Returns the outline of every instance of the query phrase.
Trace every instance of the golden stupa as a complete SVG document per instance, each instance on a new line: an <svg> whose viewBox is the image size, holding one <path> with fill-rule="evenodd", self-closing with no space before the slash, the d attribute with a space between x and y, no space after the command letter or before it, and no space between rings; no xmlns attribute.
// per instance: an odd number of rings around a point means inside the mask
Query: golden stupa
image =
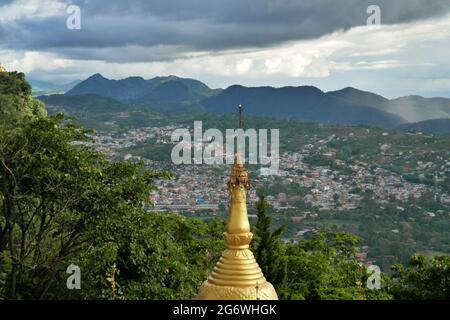
<svg viewBox="0 0 450 320"><path fill-rule="evenodd" d="M5 73L8 71L1 65L0 66L0 72Z"/></svg>
<svg viewBox="0 0 450 320"><path fill-rule="evenodd" d="M230 193L231 201L229 212L229 217L224 238L228 247L224 252L206 281L201 285L196 299L203 300L278 300L277 294L273 286L265 278L249 247L254 235L250 231L250 226L247 213L246 200L246 193L250 186L247 172L241 160L240 150L238 149L236 153L234 163L232 167L230 178L228 182L228 189ZM242 106L240 106L240 127L243 128L242 115Z"/></svg>

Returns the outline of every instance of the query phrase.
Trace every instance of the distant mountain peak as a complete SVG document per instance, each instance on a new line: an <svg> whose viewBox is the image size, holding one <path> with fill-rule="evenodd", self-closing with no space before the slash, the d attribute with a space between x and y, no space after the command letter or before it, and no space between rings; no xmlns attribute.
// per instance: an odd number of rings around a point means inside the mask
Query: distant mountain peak
<svg viewBox="0 0 450 320"><path fill-rule="evenodd" d="M424 97L419 95L407 95L409 96L405 96L394 99L392 100L419 100L428 99Z"/></svg>
<svg viewBox="0 0 450 320"><path fill-rule="evenodd" d="M344 88L339 91L357 91L362 92L366 92L368 91L361 90L351 86L348 86Z"/></svg>
<svg viewBox="0 0 450 320"><path fill-rule="evenodd" d="M123 80L128 80L126 79L131 80L129 79L134 80L146 80L142 77L140 76L131 76L126 78Z"/></svg>
<svg viewBox="0 0 450 320"><path fill-rule="evenodd" d="M304 85L300 86L292 86L284 87L285 89L290 90L300 90L309 92L320 93L324 93L322 90L315 86L309 85Z"/></svg>
<svg viewBox="0 0 450 320"><path fill-rule="evenodd" d="M103 74L97 73L88 78L89 79L100 79L109 80L102 75Z"/></svg>
<svg viewBox="0 0 450 320"><path fill-rule="evenodd" d="M239 89L243 89L248 88L238 84L233 84L235 85L231 85L225 90L232 90Z"/></svg>
<svg viewBox="0 0 450 320"><path fill-rule="evenodd" d="M359 89L354 87L348 86L340 90L332 91L328 91L327 94L334 95L346 95L350 94L359 95L369 95L373 97L377 97L385 100L389 100L384 97L378 94L372 92Z"/></svg>
<svg viewBox="0 0 450 320"><path fill-rule="evenodd" d="M110 80L97 73L77 85L65 94L72 96L91 94L95 94L117 100L123 103L134 104L151 107L161 111L167 110L174 107L178 109L177 105L190 106L196 107L198 111L201 107L198 102L203 99L217 93L219 91L211 89L206 85L198 80L182 78L173 75L166 77L157 77L147 80L141 77L130 77L118 80Z"/></svg>

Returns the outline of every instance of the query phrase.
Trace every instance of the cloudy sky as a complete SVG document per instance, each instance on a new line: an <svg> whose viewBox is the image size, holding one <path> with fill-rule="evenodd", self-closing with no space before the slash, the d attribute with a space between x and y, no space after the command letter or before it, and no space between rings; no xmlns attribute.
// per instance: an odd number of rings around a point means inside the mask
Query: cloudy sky
<svg viewBox="0 0 450 320"><path fill-rule="evenodd" d="M79 0L0 0L0 62L10 70L19 70L26 73L30 79L63 82L85 78L97 72L109 78L117 79L132 76L152 77L171 74L198 79L215 88L238 84L253 86L315 85L326 91L351 86L393 97L414 94L429 96L450 96L450 0L214 0ZM81 13L81 30L69 30L65 24L69 16L66 9L72 4L79 6ZM379 27L367 26L369 5L378 5L381 10L381 23Z"/></svg>

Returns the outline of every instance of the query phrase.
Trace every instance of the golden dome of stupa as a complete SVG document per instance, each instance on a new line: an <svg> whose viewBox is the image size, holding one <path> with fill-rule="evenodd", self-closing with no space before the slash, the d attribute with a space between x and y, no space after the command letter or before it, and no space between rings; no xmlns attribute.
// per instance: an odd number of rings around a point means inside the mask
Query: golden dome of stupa
<svg viewBox="0 0 450 320"><path fill-rule="evenodd" d="M7 72L7 71L1 64L0 67L0 72Z"/></svg>

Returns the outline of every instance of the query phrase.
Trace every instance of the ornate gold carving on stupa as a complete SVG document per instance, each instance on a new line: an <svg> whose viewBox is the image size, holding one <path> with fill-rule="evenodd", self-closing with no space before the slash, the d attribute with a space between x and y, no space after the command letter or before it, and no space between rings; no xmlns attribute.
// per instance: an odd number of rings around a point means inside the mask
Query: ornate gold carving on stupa
<svg viewBox="0 0 450 320"><path fill-rule="evenodd" d="M5 73L8 71L1 65L0 66L0 72Z"/></svg>
<svg viewBox="0 0 450 320"><path fill-rule="evenodd" d="M246 200L246 193L250 187L247 171L243 165L240 154L240 150L237 150L231 172L230 178L227 184L230 194L231 202L229 212L229 218L224 236L227 246L220 259L207 279L200 288L196 299L203 300L277 300L278 296L273 286L265 278L249 247L254 235L250 231L250 226L247 213ZM242 106L240 106L240 127L243 128L242 113Z"/></svg>

